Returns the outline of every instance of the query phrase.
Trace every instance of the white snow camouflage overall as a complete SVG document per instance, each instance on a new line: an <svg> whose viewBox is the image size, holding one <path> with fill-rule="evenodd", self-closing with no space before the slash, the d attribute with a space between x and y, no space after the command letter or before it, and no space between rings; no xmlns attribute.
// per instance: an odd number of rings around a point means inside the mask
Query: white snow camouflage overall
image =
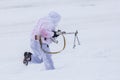
<svg viewBox="0 0 120 80"><path fill-rule="evenodd" d="M32 59L31 62L34 63L41 63L43 62L45 66L46 70L50 70L54 69L54 65L51 57L53 55L44 52L40 47L40 45L39 40L35 40L35 35L41 36L42 42L42 48L47 51L49 52L50 51L49 46L49 44L53 41L49 38L52 38L53 34L54 35L53 31L55 31L55 28L60 20L60 18L61 18L59 14L55 12L50 12L48 16L40 19L35 27L32 32L31 43L31 48L33 51Z"/></svg>

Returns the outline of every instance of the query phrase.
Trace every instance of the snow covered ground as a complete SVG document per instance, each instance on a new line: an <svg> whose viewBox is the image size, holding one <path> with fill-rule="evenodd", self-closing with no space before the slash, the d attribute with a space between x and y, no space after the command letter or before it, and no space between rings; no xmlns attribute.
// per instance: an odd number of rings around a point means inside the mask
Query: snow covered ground
<svg viewBox="0 0 120 80"><path fill-rule="evenodd" d="M120 8L120 0L58 0L4 0L0 0L0 56L0 80L120 80ZM49 12L54 10L61 14L62 18L62 19L58 27L60 29L64 30L68 32L73 32L77 30L79 31L78 37L79 37L81 45L76 47L75 49L71 48L73 47L73 42L74 36L72 35L66 35L67 43L66 49L62 52L59 54L53 55L53 60L55 64L56 69L51 71L46 71L43 64L30 64L30 65L26 67L26 66L22 64L23 55L24 51L31 51L30 47L29 42L31 31L40 17L46 16Z"/></svg>

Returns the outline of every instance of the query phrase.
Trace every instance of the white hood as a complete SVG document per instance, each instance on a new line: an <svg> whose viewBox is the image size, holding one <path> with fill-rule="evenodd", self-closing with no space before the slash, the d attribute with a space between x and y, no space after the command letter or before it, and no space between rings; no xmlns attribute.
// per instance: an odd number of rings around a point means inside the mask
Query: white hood
<svg viewBox="0 0 120 80"><path fill-rule="evenodd" d="M48 16L55 25L57 25L61 18L61 17L57 12L51 11L48 15Z"/></svg>

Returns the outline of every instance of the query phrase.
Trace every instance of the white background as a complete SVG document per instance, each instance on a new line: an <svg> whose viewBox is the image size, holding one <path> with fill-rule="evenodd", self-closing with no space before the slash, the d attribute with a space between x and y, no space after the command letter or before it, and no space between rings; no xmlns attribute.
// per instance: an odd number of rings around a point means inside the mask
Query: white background
<svg viewBox="0 0 120 80"><path fill-rule="evenodd" d="M120 8L120 0L0 0L0 80L120 80ZM22 64L23 57L23 53L26 51L32 51L30 48L30 38L31 32L33 28L36 24L39 18L46 16L50 11L55 11L61 14L62 18L60 23L59 24L58 29L60 29L67 32L73 32L77 30L79 31L78 37L79 37L81 45L79 46L77 45L75 49L72 48L73 46L74 35L65 35L66 37L67 45L64 51L63 51L59 54L53 55L53 59L56 69L51 71L46 71L44 67L44 64L30 64L30 65L26 67L26 66ZM55 49L56 47L51 46Z"/></svg>

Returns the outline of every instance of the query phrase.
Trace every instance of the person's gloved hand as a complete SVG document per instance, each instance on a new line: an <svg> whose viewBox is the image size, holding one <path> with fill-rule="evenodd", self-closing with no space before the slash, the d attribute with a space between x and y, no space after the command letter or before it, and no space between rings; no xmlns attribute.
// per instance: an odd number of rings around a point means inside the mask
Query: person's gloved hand
<svg viewBox="0 0 120 80"><path fill-rule="evenodd" d="M53 38L60 36L58 35L66 34L66 32L64 30L63 32L60 30L56 31L52 31L54 32Z"/></svg>
<svg viewBox="0 0 120 80"><path fill-rule="evenodd" d="M53 30L54 34L52 37L54 38L59 36L61 32L59 29L58 31L54 31Z"/></svg>

